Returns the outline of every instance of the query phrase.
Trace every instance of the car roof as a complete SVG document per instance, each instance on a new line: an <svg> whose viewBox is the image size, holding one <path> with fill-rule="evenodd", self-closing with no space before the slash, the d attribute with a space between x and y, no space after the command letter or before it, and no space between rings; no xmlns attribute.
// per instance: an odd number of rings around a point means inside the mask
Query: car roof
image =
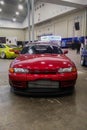
<svg viewBox="0 0 87 130"><path fill-rule="evenodd" d="M38 45L47 45L52 46L50 45L55 46L59 47L58 43L54 42L45 42L40 41L36 42L31 42L27 44L27 46Z"/></svg>

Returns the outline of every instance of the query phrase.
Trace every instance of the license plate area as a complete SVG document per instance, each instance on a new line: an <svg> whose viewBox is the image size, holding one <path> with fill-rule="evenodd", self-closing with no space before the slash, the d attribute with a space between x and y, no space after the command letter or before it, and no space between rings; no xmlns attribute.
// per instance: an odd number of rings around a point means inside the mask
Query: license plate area
<svg viewBox="0 0 87 130"><path fill-rule="evenodd" d="M28 84L28 88L59 88L59 82L58 81L46 80L37 80L33 81L29 81Z"/></svg>

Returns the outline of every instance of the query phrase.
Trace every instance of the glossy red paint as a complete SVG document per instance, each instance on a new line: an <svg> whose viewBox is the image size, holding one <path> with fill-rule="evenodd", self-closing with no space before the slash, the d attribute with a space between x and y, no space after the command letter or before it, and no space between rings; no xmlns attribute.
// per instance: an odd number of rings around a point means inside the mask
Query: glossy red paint
<svg viewBox="0 0 87 130"><path fill-rule="evenodd" d="M77 70L75 65L68 57L63 54L33 54L31 55L27 54L23 54L25 55L21 55L18 57L11 63L10 68L23 68L29 70L29 72L27 73L17 73L13 72L13 73L9 71L9 82L12 87L12 88L16 89L16 92L20 87L19 94L21 91L24 92L22 89L25 89L25 93L31 93L31 89L33 89L35 88L36 92L40 89L41 90L41 92L45 92L43 91L41 89L46 89L46 88L42 87L42 88L35 87L29 88L28 83L32 81L35 82L39 80L43 80L44 83L44 80L53 81L57 81L59 84L58 88L56 88L56 92L58 92L58 93L63 91L62 89L62 88L66 89L65 88L67 89L65 91L64 89L64 93L69 91L67 90L74 87L76 82L77 76ZM57 71L61 68L68 68L70 67L74 68L72 72L68 72L60 73ZM49 87L47 87L47 91L48 92L49 92L48 89L52 89Z"/></svg>

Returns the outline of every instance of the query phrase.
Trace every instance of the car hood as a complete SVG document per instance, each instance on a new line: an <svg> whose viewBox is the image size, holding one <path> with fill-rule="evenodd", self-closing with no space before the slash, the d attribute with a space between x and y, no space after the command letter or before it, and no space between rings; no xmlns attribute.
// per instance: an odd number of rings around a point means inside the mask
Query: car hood
<svg viewBox="0 0 87 130"><path fill-rule="evenodd" d="M46 54L32 55L27 54L25 55L21 55L14 60L11 64L11 67L18 67L22 68L35 69L44 69L42 68L46 69L44 68L49 69L47 68L54 69L52 68L56 69L54 68L60 68L60 67L62 68L67 67L74 66L74 64L68 57L63 54L57 54L59 55L53 54Z"/></svg>

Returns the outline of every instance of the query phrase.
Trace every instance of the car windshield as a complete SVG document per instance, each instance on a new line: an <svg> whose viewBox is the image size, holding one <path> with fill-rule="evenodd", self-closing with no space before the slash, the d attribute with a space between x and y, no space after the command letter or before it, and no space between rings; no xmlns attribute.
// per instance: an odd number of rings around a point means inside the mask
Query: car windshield
<svg viewBox="0 0 87 130"><path fill-rule="evenodd" d="M8 47L13 48L17 48L17 46L15 45L7 45Z"/></svg>
<svg viewBox="0 0 87 130"><path fill-rule="evenodd" d="M62 54L63 53L61 49L57 46L51 45L34 45L30 46L24 47L22 51L21 50L21 54L47 54L45 53L50 54Z"/></svg>
<svg viewBox="0 0 87 130"><path fill-rule="evenodd" d="M2 44L0 44L0 48L7 48Z"/></svg>

